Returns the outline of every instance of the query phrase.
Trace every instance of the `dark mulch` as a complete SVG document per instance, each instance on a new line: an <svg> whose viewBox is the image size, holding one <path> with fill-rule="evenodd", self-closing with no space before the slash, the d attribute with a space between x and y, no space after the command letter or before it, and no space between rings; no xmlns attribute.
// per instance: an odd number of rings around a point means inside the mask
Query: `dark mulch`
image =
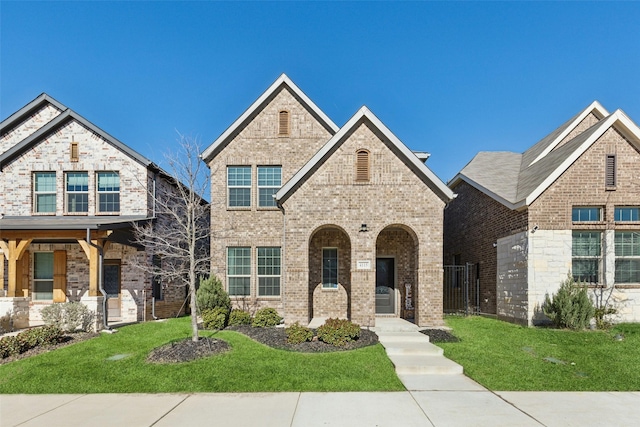
<svg viewBox="0 0 640 427"><path fill-rule="evenodd" d="M265 328L246 326L234 326L226 328L241 333L261 343L274 348L292 351L308 353L318 353L351 350L373 345L378 344L378 336L372 331L361 329L360 337L354 341L348 342L345 346L337 347L318 340L296 344L289 344L286 339L285 329L280 327L271 327Z"/></svg>
<svg viewBox="0 0 640 427"><path fill-rule="evenodd" d="M23 359L40 354L44 353L73 344L81 342L99 336L99 333L89 332L77 332L64 335L59 343L53 345L43 346L38 346L18 355L12 356L5 358L0 358L0 365Z"/></svg>
<svg viewBox="0 0 640 427"><path fill-rule="evenodd" d="M430 342L435 343L442 343L459 342L460 340L449 332L445 330L439 329L427 329L419 331L428 336L429 336Z"/></svg>
<svg viewBox="0 0 640 427"><path fill-rule="evenodd" d="M178 363L187 362L201 358L206 357L225 352L231 347L224 341L205 337L201 337L198 341L194 341L190 338L181 341L173 342L153 350L147 358L147 361L154 363Z"/></svg>

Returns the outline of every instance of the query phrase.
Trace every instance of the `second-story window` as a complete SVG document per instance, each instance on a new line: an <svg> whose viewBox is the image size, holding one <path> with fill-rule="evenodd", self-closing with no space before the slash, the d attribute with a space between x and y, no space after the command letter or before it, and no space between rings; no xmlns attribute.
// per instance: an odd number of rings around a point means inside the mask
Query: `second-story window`
<svg viewBox="0 0 640 427"><path fill-rule="evenodd" d="M234 166L227 168L228 203L229 207L251 207L251 166Z"/></svg>
<svg viewBox="0 0 640 427"><path fill-rule="evenodd" d="M97 196L98 201L97 205L99 213L115 213L120 211L120 181L118 172L97 172Z"/></svg>
<svg viewBox="0 0 640 427"><path fill-rule="evenodd" d="M84 213L88 212L88 172L69 172L65 174L66 202L66 209L68 213Z"/></svg>
<svg viewBox="0 0 640 427"><path fill-rule="evenodd" d="M280 188L282 179L281 166L258 166L258 193L259 207L276 207L276 202L273 196Z"/></svg>
<svg viewBox="0 0 640 427"><path fill-rule="evenodd" d="M39 213L56 213L56 172L36 172L34 175L34 212Z"/></svg>

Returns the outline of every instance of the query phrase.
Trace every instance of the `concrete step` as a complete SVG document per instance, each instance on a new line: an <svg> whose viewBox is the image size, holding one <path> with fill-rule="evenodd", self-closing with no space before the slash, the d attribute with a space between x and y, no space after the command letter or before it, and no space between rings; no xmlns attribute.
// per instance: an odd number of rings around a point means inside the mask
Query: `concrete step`
<svg viewBox="0 0 640 427"><path fill-rule="evenodd" d="M433 374L446 375L454 375L463 373L463 367L460 365L442 356L418 356L397 355L389 357L394 365L397 375L409 375L424 374L429 375Z"/></svg>
<svg viewBox="0 0 640 427"><path fill-rule="evenodd" d="M371 329L377 333L394 332L414 332L419 330L420 328L416 325L403 319L390 317L376 317L375 323L375 327Z"/></svg>
<svg viewBox="0 0 640 427"><path fill-rule="evenodd" d="M389 356L396 355L411 355L438 356L442 356L444 352L443 349L428 342L389 342L385 348L386 352Z"/></svg>
<svg viewBox="0 0 640 427"><path fill-rule="evenodd" d="M376 332L379 338L379 341L386 347L385 343L399 343L422 342L429 342L429 338L428 336L418 332Z"/></svg>

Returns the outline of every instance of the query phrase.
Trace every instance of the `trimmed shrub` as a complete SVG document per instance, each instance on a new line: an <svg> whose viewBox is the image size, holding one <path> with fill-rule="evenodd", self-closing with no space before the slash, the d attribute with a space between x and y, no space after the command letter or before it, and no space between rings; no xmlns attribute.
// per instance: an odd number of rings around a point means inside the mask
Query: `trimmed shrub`
<svg viewBox="0 0 640 427"><path fill-rule="evenodd" d="M313 331L307 327L301 326L297 321L296 323L286 328L285 327L285 331L288 343L293 344L297 344L309 341L311 341L313 337Z"/></svg>
<svg viewBox="0 0 640 427"><path fill-rule="evenodd" d="M38 346L55 344L60 342L63 334L59 328L54 326L46 326L25 330L17 335L4 337L0 339L0 358L5 358L14 355L20 354Z"/></svg>
<svg viewBox="0 0 640 427"><path fill-rule="evenodd" d="M271 308L262 308L256 312L252 322L252 326L257 327L270 327L278 325L282 320L282 318L275 309Z"/></svg>
<svg viewBox="0 0 640 427"><path fill-rule="evenodd" d="M44 307L41 311L42 318L45 324L49 326L55 326L59 328L64 332L74 332L78 330L85 331L92 331L93 325L96 315L83 304L79 302L67 302L65 303L55 303Z"/></svg>
<svg viewBox="0 0 640 427"><path fill-rule="evenodd" d="M229 312L226 308L222 307L218 307L213 309L207 309L202 311L203 327L206 329L220 330L224 329L226 325Z"/></svg>
<svg viewBox="0 0 640 427"><path fill-rule="evenodd" d="M550 298L548 294L545 297L545 301L542 307L544 314L552 321L554 325L560 328L579 329L584 329L588 327L591 319L594 317L595 311L592 301L588 298L586 286L581 285L574 282L573 278L570 275L561 285L557 293Z"/></svg>
<svg viewBox="0 0 640 427"><path fill-rule="evenodd" d="M337 346L343 346L348 342L358 339L360 335L360 326L345 319L336 319L330 318L326 320L325 324L319 327L317 331L318 340Z"/></svg>
<svg viewBox="0 0 640 427"><path fill-rule="evenodd" d="M229 326L246 325L250 325L252 320L249 312L243 310L237 309L233 309L230 313L228 323Z"/></svg>
<svg viewBox="0 0 640 427"><path fill-rule="evenodd" d="M226 291L223 289L221 281L216 276L212 276L206 279L200 279L199 287L196 293L197 306L201 313L208 309L214 309L220 307L226 308L227 312L231 309L231 301Z"/></svg>

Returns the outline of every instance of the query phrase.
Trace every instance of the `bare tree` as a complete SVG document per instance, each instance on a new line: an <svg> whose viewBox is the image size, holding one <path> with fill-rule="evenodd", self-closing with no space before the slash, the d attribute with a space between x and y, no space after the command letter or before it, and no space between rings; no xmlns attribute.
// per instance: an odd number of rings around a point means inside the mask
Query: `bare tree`
<svg viewBox="0 0 640 427"><path fill-rule="evenodd" d="M147 259L138 261L137 266L143 271L151 274L171 286L187 286L191 312L192 340L198 341L196 290L197 280L209 274L210 266L210 216L209 205L202 197L207 191L209 178L206 167L199 157L200 145L196 139L179 135L178 141L179 147L176 152L165 154L168 171L158 171L157 176L161 179L151 179L147 186L154 210L153 215L154 219L144 224L134 224L135 242L145 247L148 255ZM152 257L161 260L161 264L152 261Z"/></svg>

